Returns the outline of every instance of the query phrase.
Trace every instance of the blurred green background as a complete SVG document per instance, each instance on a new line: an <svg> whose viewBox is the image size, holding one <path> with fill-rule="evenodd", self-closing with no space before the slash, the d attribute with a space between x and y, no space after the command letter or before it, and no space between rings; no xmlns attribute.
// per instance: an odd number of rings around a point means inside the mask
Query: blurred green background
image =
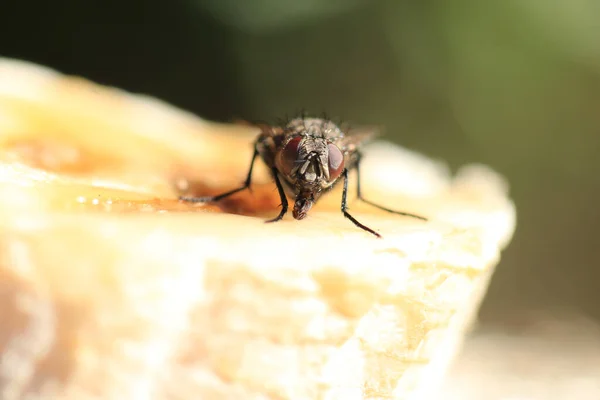
<svg viewBox="0 0 600 400"><path fill-rule="evenodd" d="M491 323L532 311L577 312L600 319L600 78L600 2L589 0L507 0L491 2L472 0L327 0L284 0L92 1L57 0L50 2L4 2L1 7L0 55L29 60L103 83L159 97L208 119L227 121L238 118L272 120L304 109L361 124L383 125L390 140L445 161L454 167L473 161L488 164L508 178L518 211L518 229L496 273L481 312L482 321Z"/></svg>

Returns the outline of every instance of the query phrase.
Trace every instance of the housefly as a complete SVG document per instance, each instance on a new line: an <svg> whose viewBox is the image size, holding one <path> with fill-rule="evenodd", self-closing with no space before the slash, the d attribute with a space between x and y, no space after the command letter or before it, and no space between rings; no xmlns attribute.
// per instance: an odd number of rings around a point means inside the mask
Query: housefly
<svg viewBox="0 0 600 400"><path fill-rule="evenodd" d="M375 136L375 131L344 132L333 122L327 119L302 117L290 120L284 127L259 124L261 132L254 143L254 151L245 182L242 186L215 196L205 197L181 197L180 200L188 202L215 202L241 191L250 188L253 168L257 157L260 156L265 164L269 167L281 200L281 210L275 218L265 221L274 222L281 220L288 211L288 203L286 192L295 199L292 214L296 220L304 219L313 205L317 202L321 195L334 187L343 179L343 189L341 203L341 210L344 216L358 227L378 237L381 235L358 221L348 211L347 201L348 173L353 169L357 169L357 196L359 200L384 211L426 221L424 217L404 212L392 210L365 199L362 195L360 183L361 147Z"/></svg>

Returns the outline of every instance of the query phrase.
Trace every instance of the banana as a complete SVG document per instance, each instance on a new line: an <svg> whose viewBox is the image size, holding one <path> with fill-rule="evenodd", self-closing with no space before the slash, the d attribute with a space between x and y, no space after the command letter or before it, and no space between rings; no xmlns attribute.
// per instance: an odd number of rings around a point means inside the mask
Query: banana
<svg viewBox="0 0 600 400"><path fill-rule="evenodd" d="M352 215L379 231L382 240L356 228L340 212L341 187L330 191L301 222L287 216L277 223L265 224L263 219L277 215L279 198L265 166L257 163L252 188L224 202L192 205L177 200L183 194L211 195L242 184L249 165L256 128L207 121L153 98L103 86L23 61L0 59L0 310L0 396L7 400L27 398L94 399L419 399L430 393L440 382L473 321L502 250L508 245L516 225L516 211L503 178L483 165L468 165L452 176L443 164L381 140L368 147L361 165L362 192L370 201L427 216L428 222L392 215L349 198ZM355 174L351 174L349 193L355 193Z"/></svg>

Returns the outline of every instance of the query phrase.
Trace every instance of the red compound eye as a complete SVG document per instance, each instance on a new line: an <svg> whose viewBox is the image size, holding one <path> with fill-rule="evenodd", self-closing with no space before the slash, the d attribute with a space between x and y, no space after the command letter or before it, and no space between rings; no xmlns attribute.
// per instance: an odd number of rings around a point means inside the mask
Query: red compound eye
<svg viewBox="0 0 600 400"><path fill-rule="evenodd" d="M344 156L338 147L333 144L328 144L328 164L329 170L330 180L334 180L340 175L344 168Z"/></svg>
<svg viewBox="0 0 600 400"><path fill-rule="evenodd" d="M302 137L298 136L293 138L284 146L283 150L279 152L278 157L278 166L281 173L286 174L290 174L296 164L296 161L298 157L298 153L299 147Z"/></svg>

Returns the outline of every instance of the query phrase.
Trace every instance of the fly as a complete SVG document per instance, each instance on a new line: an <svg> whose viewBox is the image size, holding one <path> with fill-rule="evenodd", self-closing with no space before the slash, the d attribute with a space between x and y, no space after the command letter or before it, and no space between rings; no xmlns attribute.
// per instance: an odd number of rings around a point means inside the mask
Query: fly
<svg viewBox="0 0 600 400"><path fill-rule="evenodd" d="M269 167L281 200L281 209L279 215L265 222L275 222L281 220L289 210L285 189L295 198L292 214L296 220L304 219L312 207L317 202L321 195L334 187L343 179L343 189L341 203L341 211L354 225L380 238L380 234L361 223L349 213L347 204L348 172L355 168L357 172L357 196L359 200L384 211L425 221L424 217L406 212L396 211L377 204L363 198L360 183L360 173L361 149L364 144L375 136L375 132L361 132L345 134L336 124L329 120L318 118L295 118L283 127L264 125L259 125L261 132L254 143L254 151L245 183L240 187L215 196L205 197L179 197L183 201L195 203L216 202L243 190L250 188L253 168L257 157L260 156L264 163Z"/></svg>

